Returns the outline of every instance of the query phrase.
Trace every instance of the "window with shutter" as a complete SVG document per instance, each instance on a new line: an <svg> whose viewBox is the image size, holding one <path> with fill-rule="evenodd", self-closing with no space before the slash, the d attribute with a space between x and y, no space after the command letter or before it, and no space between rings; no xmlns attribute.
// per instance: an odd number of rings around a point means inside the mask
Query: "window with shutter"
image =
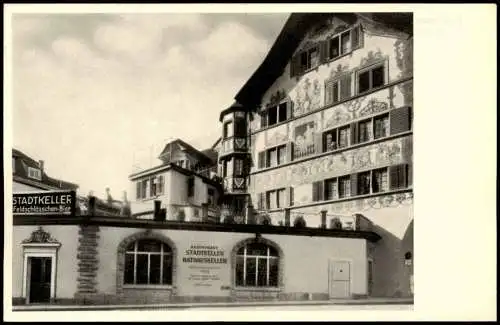
<svg viewBox="0 0 500 325"><path fill-rule="evenodd" d="M324 63L325 62L328 60L328 42L326 41L321 41L319 47L320 45L320 63Z"/></svg>
<svg viewBox="0 0 500 325"><path fill-rule="evenodd" d="M289 187L288 192L289 192L288 195L289 202L288 203L289 206L293 206L294 204L294 189L293 187Z"/></svg>
<svg viewBox="0 0 500 325"><path fill-rule="evenodd" d="M410 119L411 111L410 107L404 106L406 107L401 107L390 111L390 127L391 135L411 130L410 129L411 123Z"/></svg>
<svg viewBox="0 0 500 325"><path fill-rule="evenodd" d="M235 130L234 135L237 137L245 137L247 132L245 119L241 118L237 118L235 121Z"/></svg>
<svg viewBox="0 0 500 325"><path fill-rule="evenodd" d="M363 45L363 33L361 25L358 25L354 27L351 32L352 44L352 49L354 50L362 47Z"/></svg>
<svg viewBox="0 0 500 325"><path fill-rule="evenodd" d="M293 147L294 143L293 142L289 142L286 146L286 153L287 157L286 161L289 162L293 161Z"/></svg>

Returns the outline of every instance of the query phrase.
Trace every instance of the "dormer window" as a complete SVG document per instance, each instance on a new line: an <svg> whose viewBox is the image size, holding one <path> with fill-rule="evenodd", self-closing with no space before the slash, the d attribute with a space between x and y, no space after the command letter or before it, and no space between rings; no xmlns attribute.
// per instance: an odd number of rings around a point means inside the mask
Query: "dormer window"
<svg viewBox="0 0 500 325"><path fill-rule="evenodd" d="M36 168L28 167L28 177L41 181L42 177L41 170Z"/></svg>

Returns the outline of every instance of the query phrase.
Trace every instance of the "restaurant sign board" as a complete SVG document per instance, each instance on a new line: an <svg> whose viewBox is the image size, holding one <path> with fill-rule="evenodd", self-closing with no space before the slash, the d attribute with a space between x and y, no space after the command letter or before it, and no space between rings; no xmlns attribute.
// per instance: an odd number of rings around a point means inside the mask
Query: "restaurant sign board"
<svg viewBox="0 0 500 325"><path fill-rule="evenodd" d="M76 206L76 191L43 191L41 192L35 192L13 193L13 215L74 215Z"/></svg>

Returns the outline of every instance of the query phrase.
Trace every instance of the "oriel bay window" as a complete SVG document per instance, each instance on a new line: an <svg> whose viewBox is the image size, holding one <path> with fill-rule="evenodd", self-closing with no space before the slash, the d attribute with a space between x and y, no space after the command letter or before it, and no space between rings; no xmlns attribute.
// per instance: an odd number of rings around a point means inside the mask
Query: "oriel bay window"
<svg viewBox="0 0 500 325"><path fill-rule="evenodd" d="M173 262L172 250L170 246L158 240L143 239L134 242L129 245L125 253L124 280L124 285L172 285L172 260Z"/></svg>
<svg viewBox="0 0 500 325"><path fill-rule="evenodd" d="M242 247L237 251L235 271L235 285L238 287L278 287L279 267L279 256L278 252L274 247L261 243L251 243Z"/></svg>

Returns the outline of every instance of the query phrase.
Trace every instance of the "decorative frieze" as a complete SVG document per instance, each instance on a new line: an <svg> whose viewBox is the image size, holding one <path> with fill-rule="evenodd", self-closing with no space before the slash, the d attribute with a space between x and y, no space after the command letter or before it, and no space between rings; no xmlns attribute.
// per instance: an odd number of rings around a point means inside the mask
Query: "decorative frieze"
<svg viewBox="0 0 500 325"><path fill-rule="evenodd" d="M321 157L264 172L253 175L256 192L262 192L269 189L306 184L325 179L349 174L353 173L401 163L409 162L411 158L407 155L411 147L411 137L405 137L374 144L363 147Z"/></svg>

